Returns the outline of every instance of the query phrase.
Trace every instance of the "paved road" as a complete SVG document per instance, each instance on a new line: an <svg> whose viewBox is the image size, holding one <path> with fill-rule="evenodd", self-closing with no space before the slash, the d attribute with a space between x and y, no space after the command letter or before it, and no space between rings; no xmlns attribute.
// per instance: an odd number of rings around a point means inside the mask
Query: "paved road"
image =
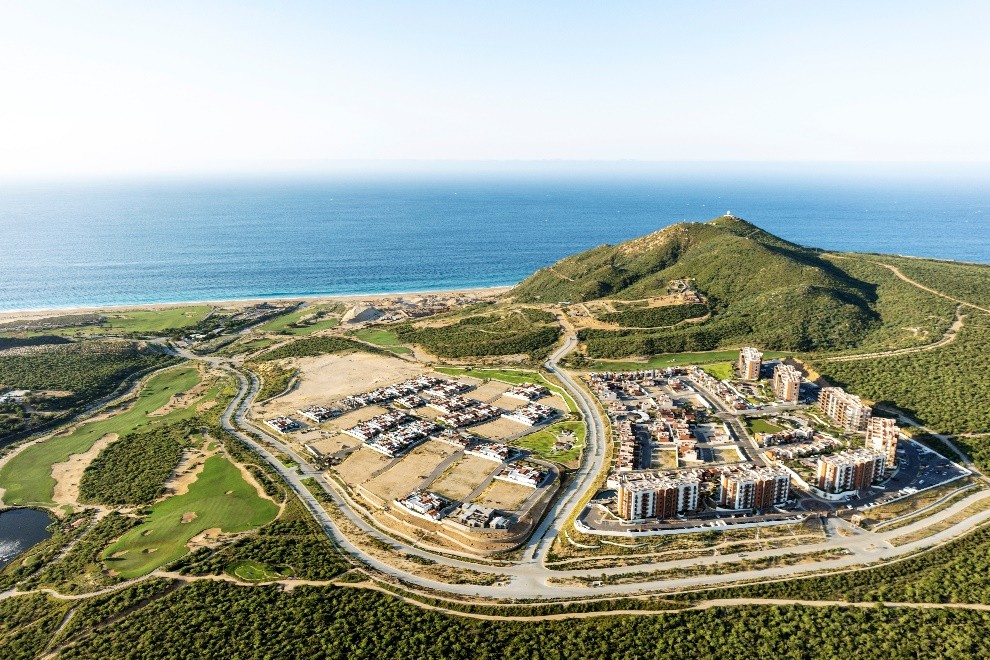
<svg viewBox="0 0 990 660"><path fill-rule="evenodd" d="M576 347L577 339L571 335L546 363L545 368L562 382L589 423L586 459L572 481L566 486L524 547L522 561L511 565L487 565L470 559L468 554L444 550L442 556L410 541L387 535L369 524L360 514L363 505L353 502L301 455L245 418L260 385L254 375L242 373L231 359L199 356L180 350L185 358L206 361L235 375L241 390L222 415L223 427L249 445L278 472L338 547L364 565L414 586L455 594L497 598L554 598L630 594L654 590L699 587L741 580L774 580L810 570L850 569L880 560L894 558L955 538L990 519L989 509L928 538L894 548L888 539L923 529L957 513L970 504L990 496L990 491L979 491L936 514L885 534L858 529L839 519L828 519L829 537L819 543L800 547L747 552L748 561L800 552L846 549L849 554L813 564L783 566L721 574L657 577L643 582L605 585L598 588L547 582L551 578L584 578L660 569L661 565L565 570L554 570L546 566L546 554L568 519L577 511L583 497L604 465L606 436L604 423L591 396L557 365L558 360ZM397 553L415 555L445 566L505 576L502 586L484 586L441 582L385 563L356 546L345 536L302 481L311 477L326 491L348 521L369 536L389 544ZM737 553L664 562L662 569L706 570L706 566L742 560ZM298 469L285 467L256 435L301 465Z"/></svg>

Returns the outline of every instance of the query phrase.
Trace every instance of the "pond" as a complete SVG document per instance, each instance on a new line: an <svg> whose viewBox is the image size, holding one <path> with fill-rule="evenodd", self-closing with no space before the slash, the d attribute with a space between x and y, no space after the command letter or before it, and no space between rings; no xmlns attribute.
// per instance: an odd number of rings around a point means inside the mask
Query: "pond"
<svg viewBox="0 0 990 660"><path fill-rule="evenodd" d="M43 511L26 508L16 508L0 512L0 569L5 566L15 557L36 544L50 537L51 533L46 528L52 523L52 518Z"/></svg>

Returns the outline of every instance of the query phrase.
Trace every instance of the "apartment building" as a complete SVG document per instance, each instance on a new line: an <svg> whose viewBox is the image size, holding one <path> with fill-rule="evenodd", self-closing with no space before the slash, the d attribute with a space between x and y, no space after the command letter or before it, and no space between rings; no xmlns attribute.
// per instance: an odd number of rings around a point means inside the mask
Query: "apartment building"
<svg viewBox="0 0 990 660"><path fill-rule="evenodd" d="M698 476L690 472L663 472L659 473L630 473L619 475L618 508L620 517L627 520L641 520L653 518L670 518L677 514L696 511L698 507L700 480Z"/></svg>
<svg viewBox="0 0 990 660"><path fill-rule="evenodd" d="M738 369L741 379L746 380L759 380L763 354L758 349L750 347L745 347L740 350L738 361Z"/></svg>
<svg viewBox="0 0 990 660"><path fill-rule="evenodd" d="M857 449L827 456L823 456L818 459L817 470L817 484L819 489L827 493L840 493L848 491L867 489L875 481L883 475L886 461L884 454L868 449Z"/></svg>
<svg viewBox="0 0 990 660"><path fill-rule="evenodd" d="M800 392L800 387L803 377L800 371L793 366L781 363L775 367L773 377L773 387L776 399L783 402L794 404L798 403Z"/></svg>
<svg viewBox="0 0 990 660"><path fill-rule="evenodd" d="M777 467L743 466L724 467L720 478L719 507L736 510L763 509L785 503L789 495L790 475L785 469Z"/></svg>
<svg viewBox="0 0 990 660"><path fill-rule="evenodd" d="M897 461L896 451L898 444L899 428L895 425L895 420L886 418L871 418L867 424L866 448L885 455L885 465L884 472L892 471Z"/></svg>
<svg viewBox="0 0 990 660"><path fill-rule="evenodd" d="M820 390L818 404L820 409L838 426L848 431L865 431L872 416L872 409L857 396L846 392L841 388L835 387L827 387Z"/></svg>

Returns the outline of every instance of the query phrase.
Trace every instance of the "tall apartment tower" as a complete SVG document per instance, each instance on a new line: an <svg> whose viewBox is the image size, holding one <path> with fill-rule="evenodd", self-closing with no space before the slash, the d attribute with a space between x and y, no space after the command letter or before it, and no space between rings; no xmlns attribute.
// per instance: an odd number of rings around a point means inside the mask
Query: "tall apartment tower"
<svg viewBox="0 0 990 660"><path fill-rule="evenodd" d="M776 399L783 402L794 404L798 403L800 392L800 385L803 379L801 372L792 366L781 363L774 368L773 385Z"/></svg>
<svg viewBox="0 0 990 660"><path fill-rule="evenodd" d="M857 449L819 458L817 466L817 482L818 488L828 493L838 493L869 488L871 484L883 475L886 461L884 454L867 449Z"/></svg>
<svg viewBox="0 0 990 660"><path fill-rule="evenodd" d="M842 389L837 387L827 387L820 390L818 404L820 409L838 426L848 431L865 431L872 416L872 409L861 401L859 397L846 392Z"/></svg>
<svg viewBox="0 0 990 660"><path fill-rule="evenodd" d="M718 506L734 510L763 509L785 503L789 494L790 477L788 471L778 467L763 467L741 466L727 469L721 474Z"/></svg>
<svg viewBox="0 0 990 660"><path fill-rule="evenodd" d="M897 460L896 453L898 442L899 429L892 418L870 418L867 428L865 448L884 454L885 458L885 472L892 470Z"/></svg>
<svg viewBox="0 0 990 660"><path fill-rule="evenodd" d="M741 379L746 380L759 380L763 355L758 349L750 347L745 347L740 350L738 361L738 369Z"/></svg>
<svg viewBox="0 0 990 660"><path fill-rule="evenodd" d="M672 518L678 513L697 511L698 505L700 479L689 473L629 473L620 476L618 492L619 516L627 520L641 520L653 518Z"/></svg>

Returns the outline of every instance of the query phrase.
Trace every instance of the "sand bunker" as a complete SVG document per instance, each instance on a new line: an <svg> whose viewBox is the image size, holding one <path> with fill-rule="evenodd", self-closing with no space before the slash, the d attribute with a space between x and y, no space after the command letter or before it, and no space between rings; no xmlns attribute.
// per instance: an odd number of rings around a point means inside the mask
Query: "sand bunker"
<svg viewBox="0 0 990 660"><path fill-rule="evenodd" d="M105 447L118 440L118 434L106 434L96 441L90 449L84 453L71 455L67 461L53 465L51 475L56 482L53 495L53 501L58 504L76 505L79 497L79 485L83 472Z"/></svg>
<svg viewBox="0 0 990 660"><path fill-rule="evenodd" d="M222 532L221 528L209 528L195 536L187 542L186 546L192 550L213 545L222 540L224 536Z"/></svg>
<svg viewBox="0 0 990 660"><path fill-rule="evenodd" d="M188 524L195 520L198 516L196 512L191 511L189 512L185 512L182 517L180 522L183 524Z"/></svg>
<svg viewBox="0 0 990 660"><path fill-rule="evenodd" d="M165 484L164 497L186 494L190 485L197 479L207 459L216 453L216 447L212 450L205 450L198 448L185 450L179 463Z"/></svg>

